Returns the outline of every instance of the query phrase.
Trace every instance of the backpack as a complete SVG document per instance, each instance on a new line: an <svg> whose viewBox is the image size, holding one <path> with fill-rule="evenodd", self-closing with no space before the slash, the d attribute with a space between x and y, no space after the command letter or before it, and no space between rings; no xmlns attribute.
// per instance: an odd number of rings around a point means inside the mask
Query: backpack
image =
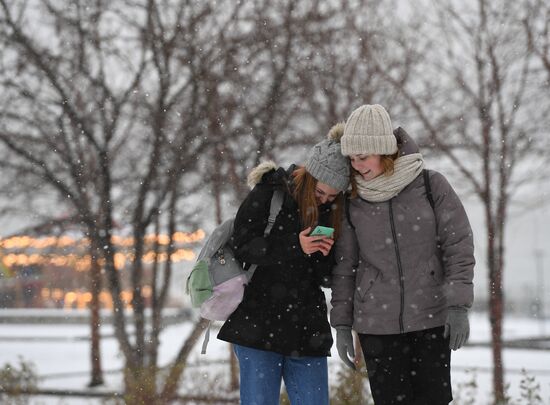
<svg viewBox="0 0 550 405"><path fill-rule="evenodd" d="M232 249L228 243L233 232L234 218L227 220L213 230L199 254L196 262L187 280L186 291L190 296L193 308L200 308L201 317L213 321L225 321L235 310L242 300L244 292L244 286L249 283L257 267L257 264L251 264L248 270L244 270L244 264L237 260ZM268 223L264 232L264 236L269 235L274 224L275 220L281 209L285 193L281 190L275 190L271 199ZM209 336L209 328L206 333L202 354L205 352Z"/></svg>

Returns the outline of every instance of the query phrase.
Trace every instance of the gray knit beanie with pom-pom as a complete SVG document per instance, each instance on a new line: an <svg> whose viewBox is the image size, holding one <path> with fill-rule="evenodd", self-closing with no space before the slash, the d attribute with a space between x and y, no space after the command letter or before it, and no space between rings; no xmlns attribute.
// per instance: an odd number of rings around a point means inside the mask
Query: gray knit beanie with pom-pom
<svg viewBox="0 0 550 405"><path fill-rule="evenodd" d="M305 167L308 172L317 180L339 191L344 191L348 189L350 175L348 158L342 155L341 151L340 140L344 132L345 127L344 123L340 123L333 126L329 132L327 138L317 144L310 150Z"/></svg>

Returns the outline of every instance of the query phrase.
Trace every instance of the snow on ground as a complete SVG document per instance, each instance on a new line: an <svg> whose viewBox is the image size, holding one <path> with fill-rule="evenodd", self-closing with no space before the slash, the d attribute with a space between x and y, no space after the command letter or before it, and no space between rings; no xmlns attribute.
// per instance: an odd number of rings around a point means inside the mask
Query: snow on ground
<svg viewBox="0 0 550 405"><path fill-rule="evenodd" d="M84 390L89 380L90 361L89 356L88 326L83 324L66 325L46 324L0 324L0 364L17 363L19 356L34 363L41 378L40 388ZM477 383L476 404L484 405L490 403L492 357L489 347L471 346L452 353L452 373L455 396L466 395L466 385L475 376ZM515 349L505 349L504 354L504 364L506 371L506 382L510 384L509 393L512 398L519 399L522 368L540 384L543 403L550 404L550 351ZM195 348L190 359L191 367L184 372L181 394L197 393L198 386L207 386L216 375L227 375L225 363L229 356L228 345L214 338L217 331L213 328L207 355L200 355L200 342ZM95 390L119 390L121 386L121 375L119 371L123 363L116 341L113 337L113 328L109 325L102 325L101 332L104 337L101 344L102 364L105 374L106 385ZM170 326L162 333L159 360L162 365L169 364L190 330L191 324L187 322ZM504 338L532 337L550 329L550 319L542 327L539 321L527 318L507 317L504 324ZM471 317L471 342L489 342L490 331L487 315L474 313ZM81 404L93 405L101 404L100 400L72 398L59 399L50 397L42 397L34 400L32 404ZM334 346L329 363L332 381L341 364Z"/></svg>

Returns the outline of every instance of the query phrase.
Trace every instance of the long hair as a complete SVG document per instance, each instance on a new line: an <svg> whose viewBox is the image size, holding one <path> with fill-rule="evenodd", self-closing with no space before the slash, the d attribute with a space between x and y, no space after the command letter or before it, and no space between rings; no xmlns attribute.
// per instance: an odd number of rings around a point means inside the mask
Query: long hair
<svg viewBox="0 0 550 405"><path fill-rule="evenodd" d="M395 161L399 156L399 150L397 152L391 155L381 155L381 163L383 170L382 175L387 176L391 176L394 172L395 165ZM350 179L351 189L351 195L350 193L351 198L356 198L358 195L358 190L356 178L356 174L357 175L361 174L350 165L351 171Z"/></svg>
<svg viewBox="0 0 550 405"><path fill-rule="evenodd" d="M315 189L318 181L302 166L293 172L294 185L293 196L297 203L300 210L302 225L304 229L308 227L313 227L317 225L319 215L319 211L315 195ZM331 216L331 225L335 229L334 236L336 240L340 233L341 215L342 215L344 199L343 193L340 192L332 203Z"/></svg>

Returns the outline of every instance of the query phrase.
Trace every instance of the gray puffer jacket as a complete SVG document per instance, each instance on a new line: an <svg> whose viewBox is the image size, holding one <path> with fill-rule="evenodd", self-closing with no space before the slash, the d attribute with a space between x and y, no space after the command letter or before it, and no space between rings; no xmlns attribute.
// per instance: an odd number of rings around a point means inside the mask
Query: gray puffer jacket
<svg viewBox="0 0 550 405"><path fill-rule="evenodd" d="M423 176L419 175L396 196L385 202L372 203L358 197L350 200L349 213L352 225L344 217L341 235L336 244L335 253L337 264L333 271L331 323L333 327L351 327L359 333L370 334L398 334L431 328L444 325L448 307L453 306L471 307L473 299L473 269L475 264L472 231L463 206L455 192L444 176L435 171L429 171L430 183L435 204L433 210L427 197ZM418 152L418 146L400 127L396 132L401 155Z"/></svg>

